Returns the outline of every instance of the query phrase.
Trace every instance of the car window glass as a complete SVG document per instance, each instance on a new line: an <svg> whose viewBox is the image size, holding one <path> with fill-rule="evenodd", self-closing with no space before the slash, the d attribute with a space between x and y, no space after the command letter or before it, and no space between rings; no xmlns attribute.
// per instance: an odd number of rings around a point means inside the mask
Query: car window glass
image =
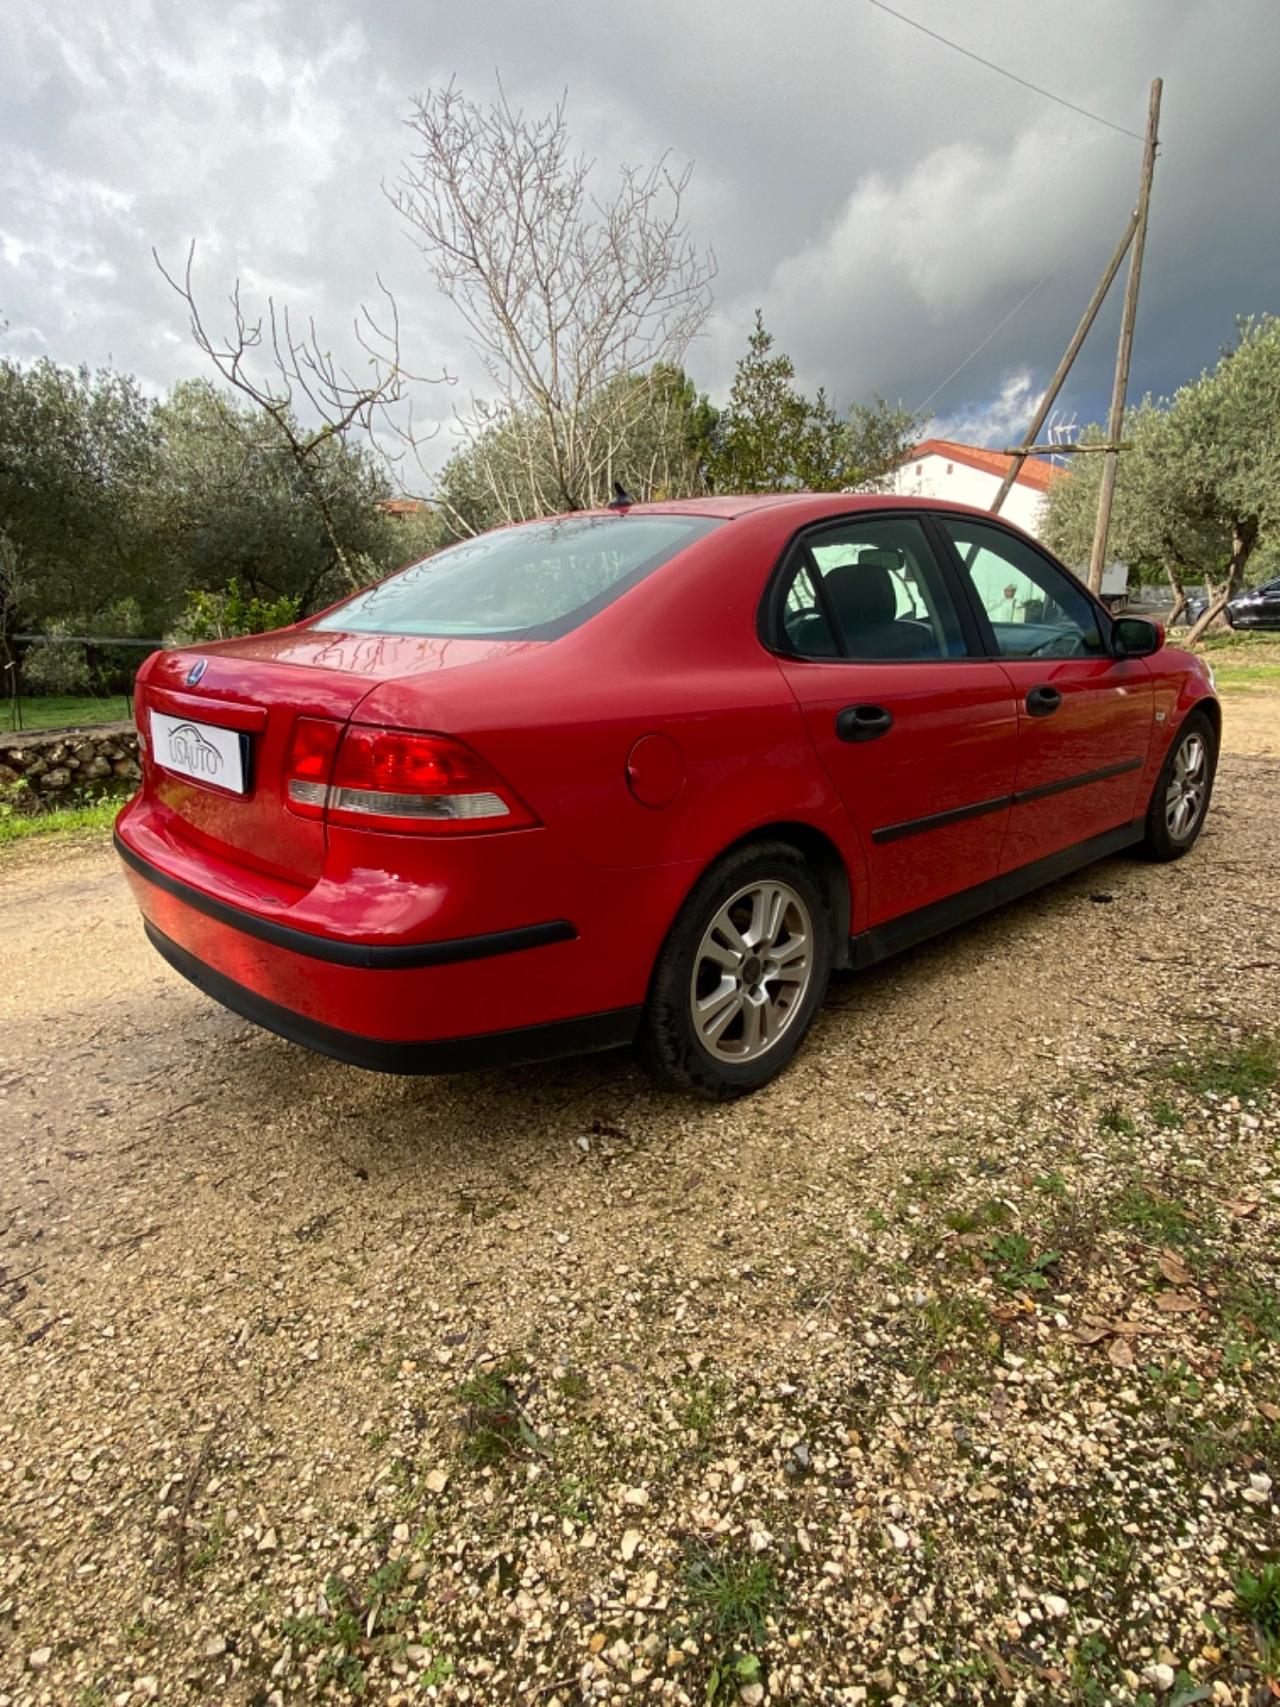
<svg viewBox="0 0 1280 1707"><path fill-rule="evenodd" d="M1095 607L1082 590L1035 549L1004 530L965 518L942 516L938 518L954 544L962 566L992 626L999 655L1011 657L1061 657L1105 655L1106 648Z"/></svg>
<svg viewBox="0 0 1280 1707"><path fill-rule="evenodd" d="M564 633L685 548L723 523L714 518L677 514L626 514L618 516L578 515L498 529L441 551L348 600L315 622L319 629L370 633L509 638L549 638Z"/></svg>
<svg viewBox="0 0 1280 1707"><path fill-rule="evenodd" d="M790 649L805 657L829 657L836 654L863 661L925 660L961 656L967 651L951 595L919 519L912 517L870 519L851 518L804 536L794 551L784 595L784 624Z"/></svg>
<svg viewBox="0 0 1280 1707"><path fill-rule="evenodd" d="M784 595L783 624L789 650L802 656L827 658L839 656L840 650L827 616L820 606L812 575L805 559L802 555L797 561Z"/></svg>

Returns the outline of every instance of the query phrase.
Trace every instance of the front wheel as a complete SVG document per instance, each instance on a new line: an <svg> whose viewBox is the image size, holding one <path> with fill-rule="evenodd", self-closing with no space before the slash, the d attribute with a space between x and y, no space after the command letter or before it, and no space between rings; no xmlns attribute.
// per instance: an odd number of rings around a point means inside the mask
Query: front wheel
<svg viewBox="0 0 1280 1707"><path fill-rule="evenodd" d="M1191 712L1176 735L1156 783L1149 805L1141 851L1150 859L1161 863L1184 856L1191 848L1200 834L1211 796L1216 767L1217 744L1212 722L1202 711Z"/></svg>
<svg viewBox="0 0 1280 1707"><path fill-rule="evenodd" d="M780 843L748 846L725 857L699 881L675 921L659 956L641 1030L640 1051L647 1068L661 1083L724 1101L762 1087L795 1055L825 995L832 959L833 924L823 888L798 850Z"/></svg>

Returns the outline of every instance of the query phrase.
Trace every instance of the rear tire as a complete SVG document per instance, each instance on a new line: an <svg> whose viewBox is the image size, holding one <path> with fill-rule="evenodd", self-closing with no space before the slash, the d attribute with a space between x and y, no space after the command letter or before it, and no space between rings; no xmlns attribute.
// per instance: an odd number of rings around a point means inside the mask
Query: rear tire
<svg viewBox="0 0 1280 1707"><path fill-rule="evenodd" d="M798 850L784 842L748 845L724 857L699 880L678 915L658 956L638 1042L641 1059L658 1083L712 1100L728 1100L761 1088L787 1065L799 1048L825 995L832 962L834 926L824 888Z"/></svg>
<svg viewBox="0 0 1280 1707"><path fill-rule="evenodd" d="M1183 857L1193 847L1201 831L1211 798L1217 759L1217 738L1210 718L1201 710L1191 712L1177 731L1155 785L1148 808L1145 831L1139 851L1152 862L1166 862Z"/></svg>

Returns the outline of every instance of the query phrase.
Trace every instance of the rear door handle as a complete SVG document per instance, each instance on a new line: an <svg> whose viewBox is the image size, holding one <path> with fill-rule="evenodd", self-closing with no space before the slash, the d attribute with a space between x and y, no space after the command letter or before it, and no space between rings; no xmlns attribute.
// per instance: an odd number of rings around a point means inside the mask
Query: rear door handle
<svg viewBox="0 0 1280 1707"><path fill-rule="evenodd" d="M1062 703L1062 694L1049 685L1040 685L1031 689L1026 696L1026 709L1031 716L1047 716L1058 710Z"/></svg>
<svg viewBox="0 0 1280 1707"><path fill-rule="evenodd" d="M838 713L835 720L835 728L838 739L846 742L859 743L873 740L887 733L893 724L893 718L888 710L878 705L862 704L845 708Z"/></svg>

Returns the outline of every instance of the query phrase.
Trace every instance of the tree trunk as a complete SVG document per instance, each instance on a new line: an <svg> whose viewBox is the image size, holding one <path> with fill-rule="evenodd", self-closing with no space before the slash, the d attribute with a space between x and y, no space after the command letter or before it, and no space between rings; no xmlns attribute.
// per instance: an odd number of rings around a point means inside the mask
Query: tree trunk
<svg viewBox="0 0 1280 1707"><path fill-rule="evenodd" d="M1238 521L1233 524L1232 551L1226 584L1219 594L1211 597L1205 611L1193 627L1185 643L1192 646L1221 615L1229 601L1239 589L1247 562L1256 542L1258 530L1256 517Z"/></svg>
<svg viewBox="0 0 1280 1707"><path fill-rule="evenodd" d="M4 533L0 532L0 671L3 679L2 690L10 705L10 723L14 730L22 729L20 688L21 660L15 636L18 623L18 594L17 549Z"/></svg>
<svg viewBox="0 0 1280 1707"><path fill-rule="evenodd" d="M1164 565L1166 574L1173 596L1173 602L1167 626L1171 629L1186 608L1187 599L1180 566L1171 559L1165 558Z"/></svg>

